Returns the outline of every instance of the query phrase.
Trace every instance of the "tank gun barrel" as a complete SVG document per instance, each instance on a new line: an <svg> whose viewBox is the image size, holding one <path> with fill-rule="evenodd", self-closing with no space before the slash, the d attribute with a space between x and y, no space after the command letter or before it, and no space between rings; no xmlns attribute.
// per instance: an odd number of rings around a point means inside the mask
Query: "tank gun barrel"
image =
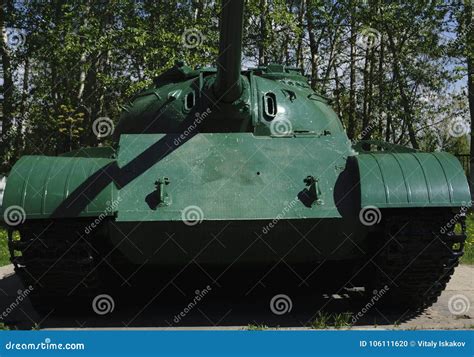
<svg viewBox="0 0 474 357"><path fill-rule="evenodd" d="M216 80L213 87L216 96L225 102L232 102L236 100L240 97L242 92L241 69L242 45L244 8L244 0L222 0L222 6L220 20L220 35L219 54L217 62L217 73Z"/></svg>

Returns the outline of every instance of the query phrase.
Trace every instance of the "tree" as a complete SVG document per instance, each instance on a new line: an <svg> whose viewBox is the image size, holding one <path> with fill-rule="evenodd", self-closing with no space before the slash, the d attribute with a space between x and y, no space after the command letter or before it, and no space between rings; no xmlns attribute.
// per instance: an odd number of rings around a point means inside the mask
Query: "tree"
<svg viewBox="0 0 474 357"><path fill-rule="evenodd" d="M473 53L472 5L468 0L462 8L458 2L448 4L442 0L433 1L389 2L374 0L247 0L244 40L244 66L248 67L277 62L301 68L307 76L312 88L333 100L333 107L339 115L352 139L377 139L427 150L448 149L454 152L464 147L466 140L447 137L451 118L473 115L472 81ZM53 155L84 146L111 144L111 138L97 138L91 129L94 121L101 117L119 120L122 104L139 91L153 85L154 78L179 60L184 60L191 66L214 66L218 48L218 9L221 1L207 0L74 1L52 0L48 3L36 1L3 0L0 12L0 26L4 29L19 28L26 36L26 43L20 48L11 49L3 36L0 45L0 55L3 74L3 111L0 153L5 173L20 155L31 153ZM460 96L462 89L469 95Z"/></svg>

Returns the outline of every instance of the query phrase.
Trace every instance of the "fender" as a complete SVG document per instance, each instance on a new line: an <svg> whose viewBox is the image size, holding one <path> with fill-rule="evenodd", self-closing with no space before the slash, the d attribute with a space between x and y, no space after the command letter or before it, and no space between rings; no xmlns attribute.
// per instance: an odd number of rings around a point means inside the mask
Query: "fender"
<svg viewBox="0 0 474 357"><path fill-rule="evenodd" d="M113 215L115 210L113 203L117 197L117 190L113 182L104 180L107 176L106 168L112 166L115 161L107 158L59 157L29 156L24 156L14 165L7 179L1 210L0 221L8 221L5 217L8 209L14 207L23 219L33 219L79 217L89 217L103 215Z"/></svg>
<svg viewBox="0 0 474 357"><path fill-rule="evenodd" d="M461 207L470 206L471 197L468 183L463 169L458 160L452 155L446 152L430 153L415 152L406 153L371 152L373 153L362 153L355 158L358 165L362 207L372 205L381 208L432 207Z"/></svg>

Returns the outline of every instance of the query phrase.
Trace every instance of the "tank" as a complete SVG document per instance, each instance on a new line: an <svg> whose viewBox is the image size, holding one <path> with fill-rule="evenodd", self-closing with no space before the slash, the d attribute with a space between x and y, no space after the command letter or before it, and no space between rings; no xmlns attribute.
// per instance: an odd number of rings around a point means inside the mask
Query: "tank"
<svg viewBox="0 0 474 357"><path fill-rule="evenodd" d="M467 179L458 159L445 152L428 153L377 141L350 141L342 123L325 98L314 91L301 70L278 64L242 69L242 32L244 17L244 0L233 0L221 9L220 42L216 68L191 68L180 62L162 73L150 87L134 96L125 107L114 132L114 147L84 148L58 156L24 156L14 165L5 182L2 204L2 222L8 229L11 260L26 286L32 286L34 296L51 299L84 294L94 295L113 282L113 278L104 278L102 266L117 273L127 268L132 272L145 268L155 273L183 269L192 263L204 267L261 266L270 268L282 262L291 267L306 266L307 276L316 276L321 271L332 279L336 270L319 269L323 264L345 274L346 285L363 286L368 292L385 290L383 302L420 312L435 301L445 287L461 257L466 236L465 215L471 200ZM255 276L249 274L240 278L254 282Z"/></svg>

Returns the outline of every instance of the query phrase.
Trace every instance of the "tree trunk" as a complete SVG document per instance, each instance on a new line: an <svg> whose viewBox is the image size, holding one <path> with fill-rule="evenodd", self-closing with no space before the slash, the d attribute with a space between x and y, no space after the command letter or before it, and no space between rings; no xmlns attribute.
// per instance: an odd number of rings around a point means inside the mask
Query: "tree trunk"
<svg viewBox="0 0 474 357"><path fill-rule="evenodd" d="M390 143L391 127L391 116L388 112L387 108L385 108L384 94L385 90L385 77L384 68L385 52L385 48L384 35L382 34L380 38L380 53L378 69L378 77L377 81L378 91L378 110L377 114L379 118L380 124L380 128L382 128L383 116L383 112L387 113L386 117L385 130L385 141ZM380 130L380 138L383 138L383 130Z"/></svg>
<svg viewBox="0 0 474 357"><path fill-rule="evenodd" d="M317 62L318 46L314 32L314 17L313 10L308 1L307 4L306 14L307 20L307 26L310 45L311 61L311 88L315 89L317 82L318 77L317 68Z"/></svg>
<svg viewBox="0 0 474 357"><path fill-rule="evenodd" d="M362 131L365 132L369 124L368 112L369 106L369 76L371 63L370 62L370 46L367 46L365 53L365 57L363 75L364 94L363 95L363 106L362 110L363 114L362 119ZM361 139L365 139L365 136Z"/></svg>
<svg viewBox="0 0 474 357"><path fill-rule="evenodd" d="M470 115L471 129L470 154L470 160L469 179L471 190L471 195L474 196L474 166L473 162L474 154L474 23L472 18L474 9L471 1L466 0L465 5L466 27L467 31L466 36L466 45L468 76L468 98Z"/></svg>
<svg viewBox="0 0 474 357"><path fill-rule="evenodd" d="M83 51L79 60L79 66L81 70L79 78L79 86L77 96L77 102L81 104L85 88L86 74L86 70L85 66L87 59L87 55L85 51Z"/></svg>
<svg viewBox="0 0 474 357"><path fill-rule="evenodd" d="M304 35L304 21L306 6L306 0L301 0L298 18L298 25L300 29L301 33L299 35L296 52L296 67L300 67L302 71L304 71L303 45Z"/></svg>
<svg viewBox="0 0 474 357"><path fill-rule="evenodd" d="M12 69L10 52L8 46L6 36L1 35L0 38L0 57L2 61L3 83L3 101L0 116L1 116L2 132L0 150L0 159L2 160L0 167L1 173L8 169L8 164L9 158L8 158L11 140L11 128L13 120L13 94L14 90L13 75L13 69ZM0 6L0 28L1 34L6 33L6 15L5 11L8 6Z"/></svg>
<svg viewBox="0 0 474 357"><path fill-rule="evenodd" d="M202 0L193 0L194 15L193 13L194 22L197 22L202 16L204 5Z"/></svg>
<svg viewBox="0 0 474 357"><path fill-rule="evenodd" d="M369 52L369 65L368 78L366 92L367 93L366 98L366 115L364 125L365 133L363 139L366 140L371 140L372 134L375 128L375 122L372 117L373 113L373 84L374 80L373 77L375 57L375 49L371 48Z"/></svg>
<svg viewBox="0 0 474 357"><path fill-rule="evenodd" d="M26 120L26 103L28 99L29 87L29 77L30 63L28 55L26 55L24 63L24 68L22 90L20 108L20 116L18 120L18 125L16 131L14 155L15 160L19 158L24 146L23 137L23 130L24 124Z"/></svg>
<svg viewBox="0 0 474 357"><path fill-rule="evenodd" d="M342 121L341 101L340 94L341 89L340 88L340 81L338 73L336 64L334 63L333 62L333 67L335 83L335 92L336 106L337 114Z"/></svg>
<svg viewBox="0 0 474 357"><path fill-rule="evenodd" d="M79 60L80 75L79 76L79 86L77 96L77 101L80 105L82 102L84 92L87 73L86 65L87 59L87 52L84 47ZM84 20L83 27L85 28L88 26L89 20L88 18L90 13L90 3L88 0L85 6ZM81 45L85 46L84 44Z"/></svg>
<svg viewBox="0 0 474 357"><path fill-rule="evenodd" d="M392 52L393 60L392 67L393 65L394 79L398 87L400 93L401 101L404 112L404 123L408 131L409 140L411 144L414 149L419 149L419 146L416 137L415 131L413 125L413 121L414 117L413 112L411 105L410 100L406 92L406 83L404 79L401 75L400 63L398 56L398 51L392 37L389 32L388 38L391 52Z"/></svg>
<svg viewBox="0 0 474 357"><path fill-rule="evenodd" d="M266 21L268 6L267 0L260 0L260 40L258 57L258 61L260 66L266 65L267 63L266 44L268 35L267 34L267 25Z"/></svg>
<svg viewBox="0 0 474 357"><path fill-rule="evenodd" d="M348 128L347 133L350 140L354 139L356 132L356 99L355 95L356 75L356 38L357 34L355 17L353 13L351 13L350 26L350 73L349 96L348 121ZM351 0L350 8L353 9L353 4Z"/></svg>

